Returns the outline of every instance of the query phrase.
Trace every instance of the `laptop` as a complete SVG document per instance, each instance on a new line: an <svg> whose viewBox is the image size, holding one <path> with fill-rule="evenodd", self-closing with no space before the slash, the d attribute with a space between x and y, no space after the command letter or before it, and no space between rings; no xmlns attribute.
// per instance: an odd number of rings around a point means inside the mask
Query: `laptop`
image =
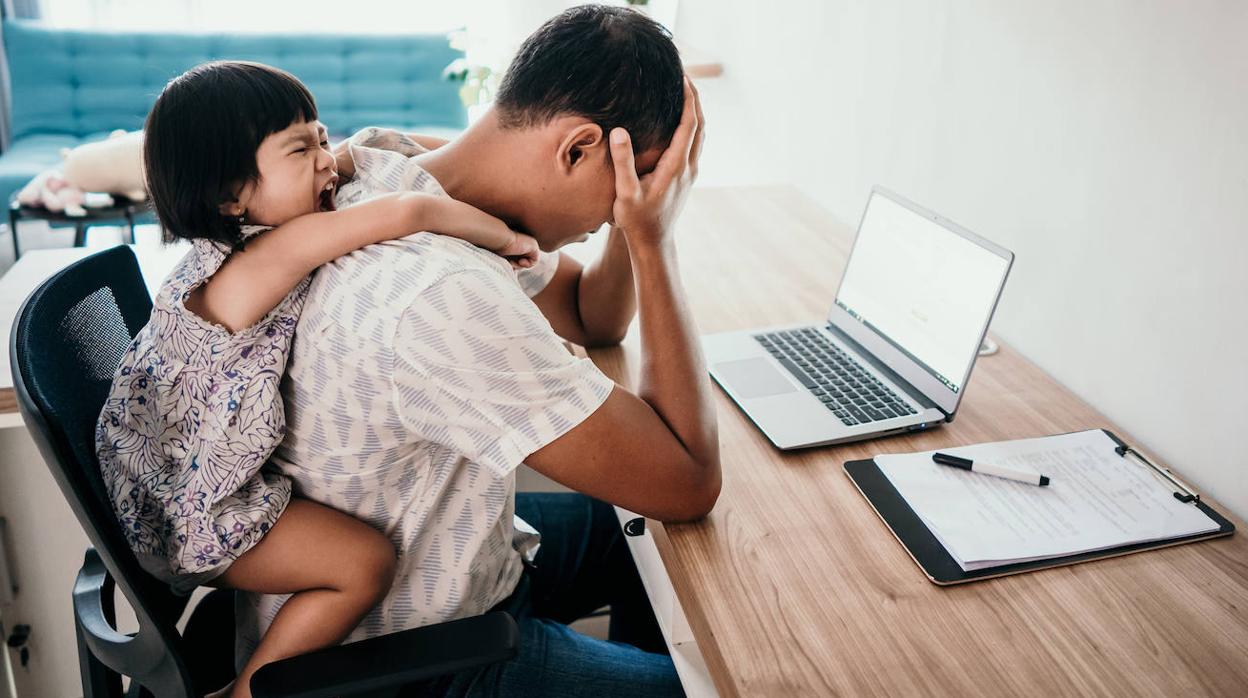
<svg viewBox="0 0 1248 698"><path fill-rule="evenodd" d="M712 377L780 450L855 441L939 426L953 420L1013 261L1013 253L879 186L872 189L829 315L823 324L776 327L703 336L704 352Z"/></svg>

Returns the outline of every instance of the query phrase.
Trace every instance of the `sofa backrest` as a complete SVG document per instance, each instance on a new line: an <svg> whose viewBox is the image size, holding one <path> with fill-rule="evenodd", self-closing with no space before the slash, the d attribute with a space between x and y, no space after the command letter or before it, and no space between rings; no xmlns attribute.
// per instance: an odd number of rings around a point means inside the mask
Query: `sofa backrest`
<svg viewBox="0 0 1248 698"><path fill-rule="evenodd" d="M61 133L79 136L119 129L141 129L147 112L167 81L200 62L217 59L253 60L285 69L303 80L316 98L320 118L334 134L346 134L368 125L399 127L434 126L459 129L465 124L465 110L458 97L457 85L442 79L442 69L462 54L450 47L444 34L423 34L374 36L320 34L314 35L165 33L59 29L28 21L10 20L3 22L4 44L10 71L13 139L34 133Z"/></svg>

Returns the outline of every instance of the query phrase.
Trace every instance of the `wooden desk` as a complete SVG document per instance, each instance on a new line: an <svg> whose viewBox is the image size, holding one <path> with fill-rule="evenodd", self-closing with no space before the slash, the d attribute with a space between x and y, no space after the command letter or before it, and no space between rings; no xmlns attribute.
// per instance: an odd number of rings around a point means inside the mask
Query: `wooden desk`
<svg viewBox="0 0 1248 698"><path fill-rule="evenodd" d="M842 462L888 451L913 451L1106 426L1139 443L1007 346L978 362L956 421L930 433L787 454L775 450L717 387L724 478L721 498L708 519L692 525L648 525L719 694L723 696L868 695L1244 695L1248 690L1248 536L1241 519L1230 517L1241 531L1230 538L950 588L930 584L842 472ZM826 316L851 240L850 232L792 188L695 189L680 222L681 263L690 299L702 333L816 319ZM639 357L636 327L623 347L590 352L606 373L631 386Z"/></svg>

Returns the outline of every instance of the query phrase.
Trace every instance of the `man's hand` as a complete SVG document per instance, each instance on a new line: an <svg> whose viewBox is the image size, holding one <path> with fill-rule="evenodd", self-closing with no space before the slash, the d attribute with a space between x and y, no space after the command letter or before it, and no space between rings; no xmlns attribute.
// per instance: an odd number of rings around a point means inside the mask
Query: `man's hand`
<svg viewBox="0 0 1248 698"><path fill-rule="evenodd" d="M609 135L616 179L616 199L613 206L614 224L622 229L631 244L658 245L668 240L671 225L679 213L689 188L695 179L704 135L704 119L696 87L687 77L684 84L685 101L680 123L670 143L652 172L639 179L636 172L630 136L625 129L616 127Z"/></svg>

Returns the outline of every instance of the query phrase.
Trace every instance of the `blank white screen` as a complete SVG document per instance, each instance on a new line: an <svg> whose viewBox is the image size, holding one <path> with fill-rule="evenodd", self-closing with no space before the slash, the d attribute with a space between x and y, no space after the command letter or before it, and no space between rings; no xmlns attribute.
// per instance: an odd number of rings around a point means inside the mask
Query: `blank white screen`
<svg viewBox="0 0 1248 698"><path fill-rule="evenodd" d="M870 199L836 300L837 304L871 326L917 360L953 391L957 393L975 356L982 331L991 313L1008 261L934 221L874 192Z"/></svg>

